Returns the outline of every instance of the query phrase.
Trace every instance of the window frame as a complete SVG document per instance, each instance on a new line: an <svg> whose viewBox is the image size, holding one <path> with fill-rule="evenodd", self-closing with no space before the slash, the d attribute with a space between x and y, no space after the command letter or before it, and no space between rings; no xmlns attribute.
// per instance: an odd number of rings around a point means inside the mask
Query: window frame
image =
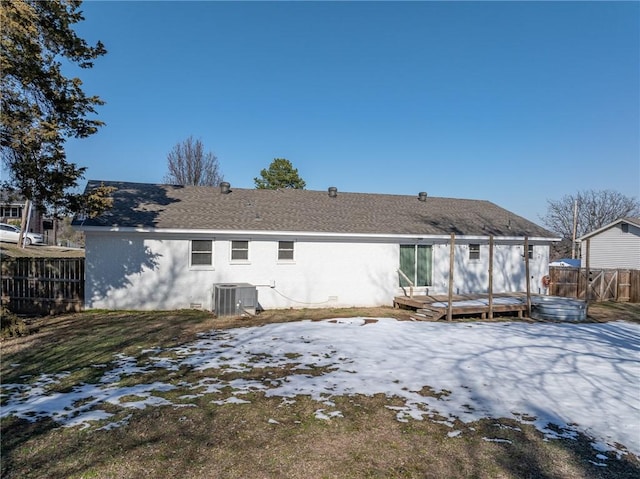
<svg viewBox="0 0 640 479"><path fill-rule="evenodd" d="M481 258L481 245L478 243L470 243L468 246L469 252L468 257L469 261L479 261Z"/></svg>
<svg viewBox="0 0 640 479"><path fill-rule="evenodd" d="M20 218L22 215L22 207L16 206L11 206L5 205L0 207L0 216L6 218Z"/></svg>
<svg viewBox="0 0 640 479"><path fill-rule="evenodd" d="M189 268L193 270L214 270L214 239L190 239L189 242ZM194 255L210 255L210 262L206 263L194 263ZM210 243L210 250L200 250L194 249L194 243Z"/></svg>
<svg viewBox="0 0 640 479"><path fill-rule="evenodd" d="M433 245L429 244L409 243L401 243L399 246L399 264L398 269L402 272L402 262L403 255L402 250L408 251L409 249L413 249L413 265L410 271L403 271L403 273L409 277L415 288L428 288L433 286L433 276L434 272L433 263ZM420 255L427 255L424 259L428 259L429 264L420 266ZM399 274L399 288L409 287L403 284L406 280ZM418 280L425 277L424 284L416 284L423 282Z"/></svg>
<svg viewBox="0 0 640 479"><path fill-rule="evenodd" d="M239 240L231 240L229 246L230 263L250 263L250 240L243 240L237 239ZM234 253L239 252L243 252L241 251L246 251L246 258L234 258ZM246 248L239 248L233 244L236 243L246 243Z"/></svg>
<svg viewBox="0 0 640 479"><path fill-rule="evenodd" d="M295 241L291 240L279 240L277 247L277 261L283 263L290 263L295 262ZM291 258L285 258L280 255L285 252L290 252ZM283 248L283 243L290 243L291 248Z"/></svg>
<svg viewBox="0 0 640 479"><path fill-rule="evenodd" d="M528 246L527 256L528 254L528 259L534 259L534 245L530 244Z"/></svg>

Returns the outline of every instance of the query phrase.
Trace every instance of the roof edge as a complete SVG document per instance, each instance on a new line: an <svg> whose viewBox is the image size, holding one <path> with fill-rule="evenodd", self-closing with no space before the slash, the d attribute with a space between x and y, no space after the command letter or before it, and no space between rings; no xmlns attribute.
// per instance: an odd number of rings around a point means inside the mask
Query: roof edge
<svg viewBox="0 0 640 479"><path fill-rule="evenodd" d="M640 228L640 219L626 217L624 218L620 218L602 227L584 235L578 238L577 237L577 241L583 241L602 232L615 226L620 223L631 223L635 226Z"/></svg>
<svg viewBox="0 0 640 479"><path fill-rule="evenodd" d="M301 238L340 239L401 240L421 241L428 240L449 241L452 235L400 234L346 233L312 232L287 231L253 230L222 230L155 228L131 227L120 227L114 226L106 227L73 225L74 229L85 232L136 234L150 233L155 234L175 234L200 236L207 235L235 237L249 236L258 237L297 237ZM469 240L488 240L490 235L456 235L456 239ZM552 237L528 237L528 241L545 242L559 242L562 238ZM524 241L525 236L493 236L503 241Z"/></svg>

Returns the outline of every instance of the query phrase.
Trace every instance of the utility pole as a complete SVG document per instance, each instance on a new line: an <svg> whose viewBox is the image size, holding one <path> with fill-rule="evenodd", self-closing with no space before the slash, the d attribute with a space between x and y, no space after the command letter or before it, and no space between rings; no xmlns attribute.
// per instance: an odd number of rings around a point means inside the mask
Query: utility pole
<svg viewBox="0 0 640 479"><path fill-rule="evenodd" d="M24 241L25 235L27 231L28 227L28 222L31 211L31 203L29 199L26 199L25 202L22 213L21 221L20 232L18 240L18 247L25 248Z"/></svg>
<svg viewBox="0 0 640 479"><path fill-rule="evenodd" d="M574 202L573 226L572 247L572 259L576 259L576 250L575 252L577 225L577 217L578 205L577 198Z"/></svg>

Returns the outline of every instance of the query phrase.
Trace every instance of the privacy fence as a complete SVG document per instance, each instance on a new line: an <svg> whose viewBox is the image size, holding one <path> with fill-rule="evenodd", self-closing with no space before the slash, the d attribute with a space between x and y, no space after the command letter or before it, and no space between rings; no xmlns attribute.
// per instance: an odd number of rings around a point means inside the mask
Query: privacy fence
<svg viewBox="0 0 640 479"><path fill-rule="evenodd" d="M21 314L53 314L81 310L84 302L84 258L27 258L3 258L1 265L1 300L11 311ZM549 295L586 299L588 293L590 301L608 301L606 300L640 303L640 270L620 269L591 269L587 272L586 268L551 267L549 273Z"/></svg>
<svg viewBox="0 0 640 479"><path fill-rule="evenodd" d="M1 298L2 304L8 307L12 312L20 314L51 314L81 310L84 302L84 258L26 258L3 258L1 265Z"/></svg>
<svg viewBox="0 0 640 479"><path fill-rule="evenodd" d="M593 301L603 301L640 302L640 270L622 269L591 269L563 267L551 267L549 274L549 295L586 299Z"/></svg>

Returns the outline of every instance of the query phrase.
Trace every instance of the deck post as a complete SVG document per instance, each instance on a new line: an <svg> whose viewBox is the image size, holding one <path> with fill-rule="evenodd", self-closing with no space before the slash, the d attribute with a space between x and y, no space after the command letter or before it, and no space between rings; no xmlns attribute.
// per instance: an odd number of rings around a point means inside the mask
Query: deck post
<svg viewBox="0 0 640 479"><path fill-rule="evenodd" d="M453 290L454 260L455 233L451 233L450 242L450 260L449 279L448 298L447 321L452 321L452 314L453 304L452 306L453 298Z"/></svg>
<svg viewBox="0 0 640 479"><path fill-rule="evenodd" d="M488 315L488 319L493 319L493 268L494 246L494 238L492 234L489 239L489 265L488 276L489 274L488 283L488 308L489 306Z"/></svg>
<svg viewBox="0 0 640 479"><path fill-rule="evenodd" d="M529 243L528 236L525 236L524 243L525 272L526 274L526 293L527 315L530 319L531 316L531 304L530 281L530 275L529 252Z"/></svg>

